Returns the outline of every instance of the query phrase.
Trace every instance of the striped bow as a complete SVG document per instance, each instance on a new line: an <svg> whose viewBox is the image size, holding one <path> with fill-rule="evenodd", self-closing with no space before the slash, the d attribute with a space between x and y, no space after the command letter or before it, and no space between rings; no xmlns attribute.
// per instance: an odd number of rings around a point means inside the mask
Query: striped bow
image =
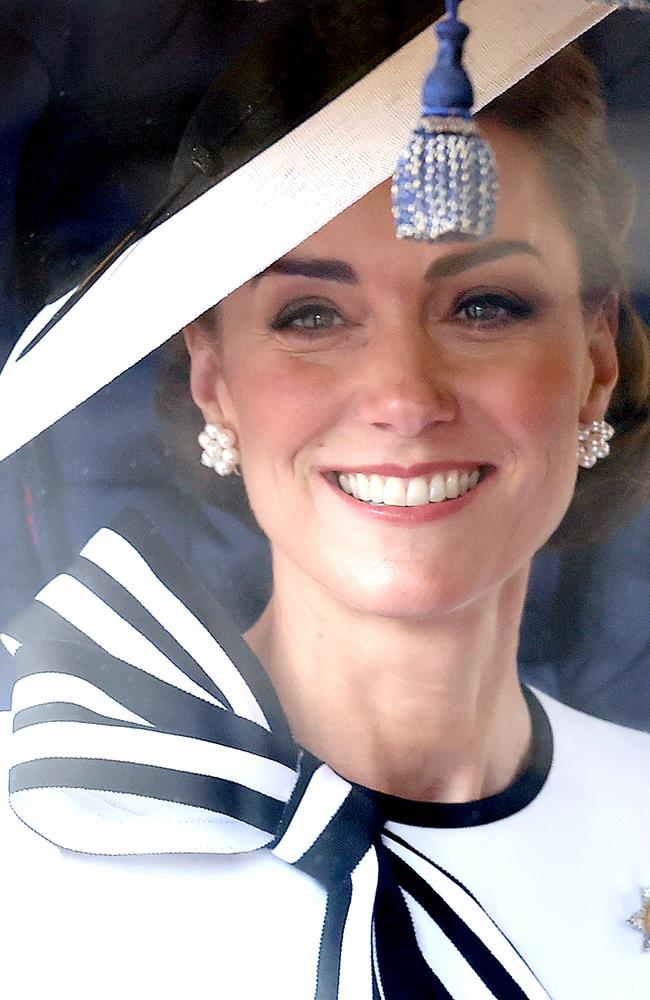
<svg viewBox="0 0 650 1000"><path fill-rule="evenodd" d="M230 853L267 849L317 880L328 893L315 986L315 1000L414 1000L459 997L445 969L444 948L438 957L422 938L440 939L481 989L476 995L514 1000L549 1000L546 993L512 945L465 887L388 829L373 794L351 784L294 743L272 687L252 653L208 594L201 590L147 523L132 513L111 529L103 528L89 542L71 568L40 591L34 606L4 641L16 654L15 712L9 797L14 811L32 829L54 843L74 851L99 854Z"/></svg>

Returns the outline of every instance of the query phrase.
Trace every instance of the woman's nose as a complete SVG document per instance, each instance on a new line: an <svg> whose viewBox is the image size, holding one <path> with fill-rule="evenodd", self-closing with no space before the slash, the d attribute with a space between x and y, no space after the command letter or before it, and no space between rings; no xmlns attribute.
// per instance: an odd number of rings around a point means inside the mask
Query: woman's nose
<svg viewBox="0 0 650 1000"><path fill-rule="evenodd" d="M459 410L453 376L448 363L427 334L412 336L402 331L402 335L391 344L378 343L375 350L369 352L358 402L358 413L363 421L405 437L416 437L429 426L442 422L452 422L457 418Z"/></svg>

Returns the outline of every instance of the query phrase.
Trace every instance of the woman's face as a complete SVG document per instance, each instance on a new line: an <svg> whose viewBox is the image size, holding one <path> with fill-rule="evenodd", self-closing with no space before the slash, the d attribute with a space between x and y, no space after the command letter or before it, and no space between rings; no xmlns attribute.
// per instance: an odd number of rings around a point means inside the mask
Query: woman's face
<svg viewBox="0 0 650 1000"><path fill-rule="evenodd" d="M328 592L349 606L385 616L427 618L461 608L528 570L530 559L554 531L569 504L575 484L577 423L603 417L616 372L614 334L603 309L585 316L579 292L580 269L575 246L536 153L522 138L493 126L486 129L497 154L501 189L496 231L488 241L433 244L395 239L387 182L219 305L219 330L211 344L195 331L189 331L193 393L206 418L232 426L238 435L245 482L254 513L272 545L276 573Z"/></svg>

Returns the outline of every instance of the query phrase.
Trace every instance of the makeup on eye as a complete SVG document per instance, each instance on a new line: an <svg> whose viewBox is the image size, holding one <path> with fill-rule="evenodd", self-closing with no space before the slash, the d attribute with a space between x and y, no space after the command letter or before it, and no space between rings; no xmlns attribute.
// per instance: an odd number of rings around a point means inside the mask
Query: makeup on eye
<svg viewBox="0 0 650 1000"><path fill-rule="evenodd" d="M471 325L482 327L497 327L532 317L537 312L534 304L506 291L492 291L486 290L466 293L455 304L453 311L454 317L459 317Z"/></svg>
<svg viewBox="0 0 650 1000"><path fill-rule="evenodd" d="M457 319L473 327L486 329L503 326L532 317L536 312L535 305L515 294L502 290L481 289L466 292L452 304L438 320ZM348 319L342 310L327 300L302 298L284 305L269 324L271 329L278 332L301 334L311 337L330 333L339 328L357 324Z"/></svg>
<svg viewBox="0 0 650 1000"><path fill-rule="evenodd" d="M290 303L282 308L270 324L272 330L277 331L316 334L320 332L327 332L344 325L348 322L342 312L333 305L324 300L302 299Z"/></svg>

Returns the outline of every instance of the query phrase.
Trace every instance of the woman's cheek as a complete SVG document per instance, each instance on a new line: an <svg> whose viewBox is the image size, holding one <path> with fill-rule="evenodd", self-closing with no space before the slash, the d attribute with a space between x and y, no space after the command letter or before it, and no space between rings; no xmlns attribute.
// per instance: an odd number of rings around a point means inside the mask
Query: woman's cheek
<svg viewBox="0 0 650 1000"><path fill-rule="evenodd" d="M247 370L246 378L232 384L231 391L244 462L246 458L246 445L250 443L259 457L261 451L271 463L290 463L302 449L337 425L344 407L344 378L330 366L309 363L299 358L282 358L281 362Z"/></svg>
<svg viewBox="0 0 650 1000"><path fill-rule="evenodd" d="M580 403L580 384L575 358L566 351L566 343L553 345L541 352L533 352L532 356L519 365L515 363L505 366L493 385L493 390L500 398L512 430L518 427L523 431L554 435L566 430L572 433L577 430L578 414Z"/></svg>

